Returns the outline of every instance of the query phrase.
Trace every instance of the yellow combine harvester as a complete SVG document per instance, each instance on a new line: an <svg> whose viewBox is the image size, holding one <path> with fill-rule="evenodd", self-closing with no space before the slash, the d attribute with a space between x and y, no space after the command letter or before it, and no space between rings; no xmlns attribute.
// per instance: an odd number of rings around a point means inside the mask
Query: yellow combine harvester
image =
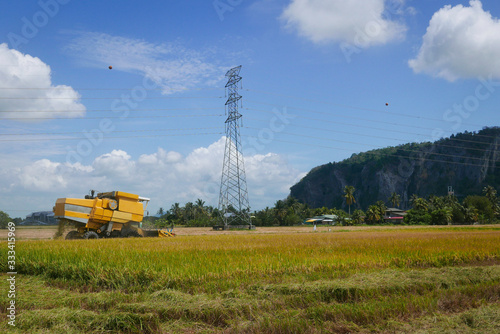
<svg viewBox="0 0 500 334"><path fill-rule="evenodd" d="M169 237L174 236L171 230L147 230L134 226L141 223L150 198L141 197L137 195L119 191L100 193L94 196L95 192L91 190L91 195L85 196L85 199L67 198L61 198L57 199L54 209L55 218L59 220L60 228L69 223L73 225L78 229L75 231L71 231L66 235L66 239L90 239L105 238L128 237Z"/></svg>

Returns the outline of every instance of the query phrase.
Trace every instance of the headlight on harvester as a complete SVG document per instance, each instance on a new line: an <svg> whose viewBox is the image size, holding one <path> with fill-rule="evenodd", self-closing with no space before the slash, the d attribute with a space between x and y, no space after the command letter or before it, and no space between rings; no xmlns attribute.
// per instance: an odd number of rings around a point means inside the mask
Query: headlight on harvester
<svg viewBox="0 0 500 334"><path fill-rule="evenodd" d="M116 210L118 208L118 204L116 200L111 199L110 201L109 199L108 205L109 209L114 210Z"/></svg>

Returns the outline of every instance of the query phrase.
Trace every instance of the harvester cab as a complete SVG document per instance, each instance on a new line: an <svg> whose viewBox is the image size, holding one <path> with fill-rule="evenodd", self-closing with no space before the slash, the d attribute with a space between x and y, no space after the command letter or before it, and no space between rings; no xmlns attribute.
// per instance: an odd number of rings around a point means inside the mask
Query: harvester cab
<svg viewBox="0 0 500 334"><path fill-rule="evenodd" d="M65 225L74 225L77 230L71 231L67 234L66 239L90 239L105 238L128 237L157 237L174 236L175 234L171 232L159 230L146 230L141 228L143 217L150 199L145 197L120 191L97 193L93 190L84 199L68 198L61 198L57 199L54 209L55 218L59 220L60 230L62 231Z"/></svg>

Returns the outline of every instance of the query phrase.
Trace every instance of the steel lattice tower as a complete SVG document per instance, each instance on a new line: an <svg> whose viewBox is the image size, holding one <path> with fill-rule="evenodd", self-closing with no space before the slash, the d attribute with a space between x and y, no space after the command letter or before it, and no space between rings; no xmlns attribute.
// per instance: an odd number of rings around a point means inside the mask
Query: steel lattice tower
<svg viewBox="0 0 500 334"><path fill-rule="evenodd" d="M242 115L238 112L238 102L241 98L238 92L238 83L242 79L239 75L241 69L241 65L231 69L226 74L228 81L225 87L228 95L226 106L228 117L225 123L226 139L219 200L219 209L225 229L229 224L240 225L251 225L249 203L243 157L241 150L241 141L239 129Z"/></svg>

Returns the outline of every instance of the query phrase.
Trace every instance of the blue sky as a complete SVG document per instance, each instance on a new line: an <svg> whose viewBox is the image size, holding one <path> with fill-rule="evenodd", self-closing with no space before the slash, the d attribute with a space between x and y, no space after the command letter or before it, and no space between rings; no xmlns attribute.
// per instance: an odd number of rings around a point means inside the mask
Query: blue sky
<svg viewBox="0 0 500 334"><path fill-rule="evenodd" d="M242 65L242 136L251 208L260 209L288 196L288 189L315 166L348 158L354 153L410 142L431 141L458 132L479 130L484 126L499 125L498 106L500 99L500 7L499 1L324 0L108 1L43 0L5 3L0 14L0 184L3 200L0 209L15 217L39 210L50 210L58 197L83 197L90 189L127 191L151 198L150 211L202 198L208 204L217 206L224 145L225 72L233 66Z"/></svg>

